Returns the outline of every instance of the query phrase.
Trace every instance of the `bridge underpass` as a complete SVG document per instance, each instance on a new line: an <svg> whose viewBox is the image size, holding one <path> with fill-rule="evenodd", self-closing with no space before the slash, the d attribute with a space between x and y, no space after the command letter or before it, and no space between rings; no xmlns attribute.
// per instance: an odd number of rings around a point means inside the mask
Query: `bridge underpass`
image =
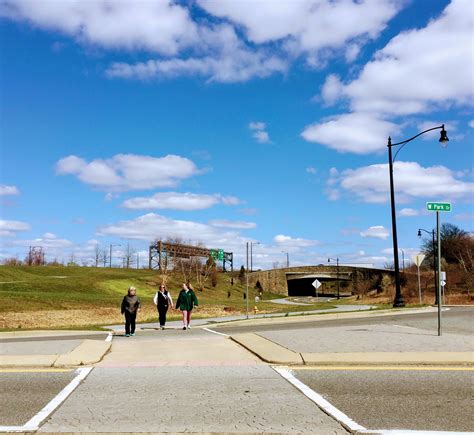
<svg viewBox="0 0 474 435"><path fill-rule="evenodd" d="M286 276L288 292L288 296L309 296L316 297L316 290L312 284L317 279L321 282L322 286L318 290L318 295L322 296L323 295L331 296L336 295L337 284L338 278L336 274L328 273L309 274L293 273L287 273ZM349 273L341 273L339 277L341 293L343 288L347 294L347 284L351 281L351 277Z"/></svg>

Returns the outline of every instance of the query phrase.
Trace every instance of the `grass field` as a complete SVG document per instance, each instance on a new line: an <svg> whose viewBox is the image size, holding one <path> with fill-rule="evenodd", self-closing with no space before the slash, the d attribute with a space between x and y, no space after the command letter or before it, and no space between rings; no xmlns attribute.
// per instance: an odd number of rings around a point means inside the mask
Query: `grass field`
<svg viewBox="0 0 474 435"><path fill-rule="evenodd" d="M43 267L13 266L0 266L0 330L47 328L91 328L123 322L120 312L120 303L129 286L135 286L142 301L142 309L138 321L156 321L156 309L153 303L153 299L157 286L164 278L156 271L141 269L121 269L48 266ZM244 297L247 288L238 282L236 276L232 286L230 275L220 273L216 287L206 286L203 291L196 291L200 304L195 313L196 317L209 317L229 315L246 312L246 301ZM307 306L296 306L275 304L267 301L283 296L264 292L263 299L257 304L260 312L284 312L314 310L320 308L329 308L327 303L312 304ZM167 287L175 300L179 292L183 278L179 273L167 277ZM255 289L249 287L249 304L251 311L255 305L254 298L257 293ZM180 314L176 311L170 311L169 320L178 319Z"/></svg>

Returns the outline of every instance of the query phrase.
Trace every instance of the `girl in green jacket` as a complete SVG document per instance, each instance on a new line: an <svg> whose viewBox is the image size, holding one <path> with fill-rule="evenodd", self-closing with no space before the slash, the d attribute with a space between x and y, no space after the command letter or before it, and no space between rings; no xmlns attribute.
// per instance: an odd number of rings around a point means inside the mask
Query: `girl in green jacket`
<svg viewBox="0 0 474 435"><path fill-rule="evenodd" d="M182 311L183 319L183 330L190 328L191 314L194 306L198 306L198 300L194 291L190 283L187 284L183 283L182 285L182 289L179 294L176 304L176 309L180 309Z"/></svg>

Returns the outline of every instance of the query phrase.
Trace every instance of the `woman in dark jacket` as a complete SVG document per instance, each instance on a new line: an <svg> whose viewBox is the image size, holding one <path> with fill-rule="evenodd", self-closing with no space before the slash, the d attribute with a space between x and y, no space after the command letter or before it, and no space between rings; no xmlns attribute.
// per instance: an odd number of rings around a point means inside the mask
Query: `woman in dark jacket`
<svg viewBox="0 0 474 435"><path fill-rule="evenodd" d="M163 331L165 329L166 317L167 312L169 307L173 308L173 302L170 293L166 289L164 284L161 284L159 289L156 293L154 297L154 303L157 307L159 318L160 327Z"/></svg>
<svg viewBox="0 0 474 435"><path fill-rule="evenodd" d="M186 285L183 282L182 289L179 294L176 304L176 309L180 309L182 311L183 319L183 330L190 328L191 314L194 306L198 306L198 300L192 288L191 284Z"/></svg>
<svg viewBox="0 0 474 435"><path fill-rule="evenodd" d="M141 308L141 302L140 298L136 294L136 287L129 287L127 295L123 298L121 306L121 313L125 315L125 337L135 336L135 324L137 313Z"/></svg>

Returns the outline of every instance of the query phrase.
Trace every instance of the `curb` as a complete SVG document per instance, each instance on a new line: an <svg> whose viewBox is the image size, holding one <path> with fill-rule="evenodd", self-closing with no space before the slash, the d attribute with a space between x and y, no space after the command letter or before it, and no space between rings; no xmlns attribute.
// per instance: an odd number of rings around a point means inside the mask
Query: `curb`
<svg viewBox="0 0 474 435"><path fill-rule="evenodd" d="M305 364L300 354L292 351L273 342L256 334L250 333L245 334L239 334L229 337L234 341L253 353L265 362L278 364L291 365Z"/></svg>
<svg viewBox="0 0 474 435"><path fill-rule="evenodd" d="M418 366L426 365L431 366L457 365L462 366L474 366L474 351L462 352L362 352L340 353L329 352L325 353L301 353L295 352L265 338L253 333L246 333L229 336L232 340L245 348L267 363L282 365L304 365L308 366L315 365L374 365L395 366L399 365Z"/></svg>
<svg viewBox="0 0 474 435"><path fill-rule="evenodd" d="M68 354L60 355L54 363L54 367L64 367L71 366L88 365L96 363L100 361L106 353L110 350L111 342L91 340L86 339L82 341L82 343L70 352Z"/></svg>
<svg viewBox="0 0 474 435"><path fill-rule="evenodd" d="M110 348L113 343L94 340L90 340L86 339L79 345L67 354L57 355L0 355L0 368L9 368L14 367L23 368L38 367L55 368L70 367L93 364L101 361Z"/></svg>

